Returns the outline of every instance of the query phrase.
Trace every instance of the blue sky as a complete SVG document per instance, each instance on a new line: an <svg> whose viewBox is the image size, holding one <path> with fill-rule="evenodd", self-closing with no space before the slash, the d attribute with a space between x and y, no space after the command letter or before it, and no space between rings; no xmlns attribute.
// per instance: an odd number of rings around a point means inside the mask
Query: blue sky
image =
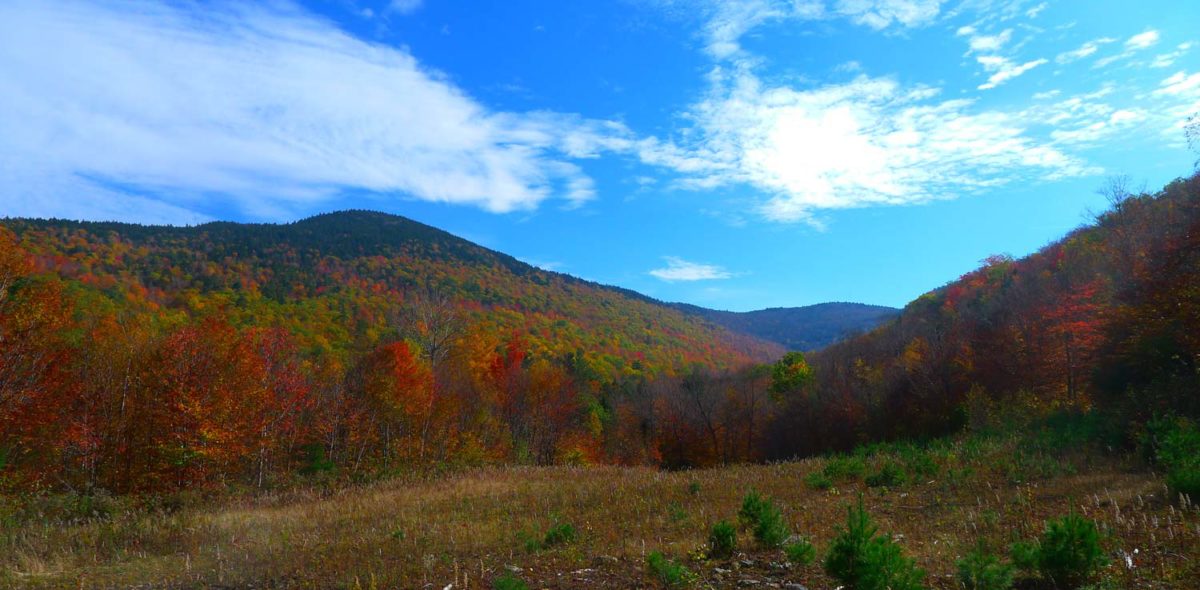
<svg viewBox="0 0 1200 590"><path fill-rule="evenodd" d="M0 215L190 224L211 220L288 221L335 209L368 208L406 215L552 270L637 290L655 297L735 310L849 300L897 306L970 270L991 253L1026 254L1081 224L1105 203L1095 190L1114 174L1151 188L1190 172L1196 156L1185 144L1182 123L1200 108L1200 3L1188 1L852 0L638 0L603 2L469 2L445 0L332 0L311 3L79 2L8 0L0 9Z"/></svg>

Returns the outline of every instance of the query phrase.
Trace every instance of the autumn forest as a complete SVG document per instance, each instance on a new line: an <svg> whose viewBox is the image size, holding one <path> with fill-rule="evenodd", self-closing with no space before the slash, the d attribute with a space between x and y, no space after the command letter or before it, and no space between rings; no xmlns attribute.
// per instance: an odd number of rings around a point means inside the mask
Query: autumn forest
<svg viewBox="0 0 1200 590"><path fill-rule="evenodd" d="M998 408L1026 404L1043 410L1103 407L1142 422L1163 411L1196 415L1197 257L1200 222L1200 178L1174 181L1156 194L1134 195L1114 186L1111 211L1026 259L993 257L977 270L912 302L896 320L805 357L637 295L540 270L403 218L363 212L331 214L283 226L215 224L184 228L9 219L0 232L0 401L0 481L5 487L135 492L221 485L276 486L315 475L358 479L426 463L635 464L688 467L813 455L869 442L946 435Z"/></svg>
<svg viewBox="0 0 1200 590"><path fill-rule="evenodd" d="M1106 189L1111 208L1028 258L993 257L959 279L929 292L867 331L847 324L844 338L819 350L800 352L712 321L713 315L540 269L401 217L358 211L328 214L285 225L206 224L190 228L9 218L0 226L0 487L10 498L119 496L149 498L194 491L237 495L319 488L344 489L419 474L508 466L620 466L681 471L836 455L876 444L912 444L1063 416L1085 420L1093 440L1124 453L1145 447L1148 435L1187 441L1200 414L1200 176L1191 176L1152 193L1134 194L1117 178ZM1196 464L1185 454L1161 463L1172 493L1194 493Z"/></svg>

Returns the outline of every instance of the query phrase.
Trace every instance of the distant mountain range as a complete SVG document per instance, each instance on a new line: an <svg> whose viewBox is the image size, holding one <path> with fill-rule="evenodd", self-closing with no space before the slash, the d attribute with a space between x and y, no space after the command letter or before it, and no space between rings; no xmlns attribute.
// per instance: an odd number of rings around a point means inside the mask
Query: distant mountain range
<svg viewBox="0 0 1200 590"><path fill-rule="evenodd" d="M832 302L800 307L772 308L746 312L719 311L682 303L672 304L677 308L691 314L697 315L734 331L779 344L791 350L807 351L819 349L854 334L868 331L897 316L901 310L891 307L845 302Z"/></svg>

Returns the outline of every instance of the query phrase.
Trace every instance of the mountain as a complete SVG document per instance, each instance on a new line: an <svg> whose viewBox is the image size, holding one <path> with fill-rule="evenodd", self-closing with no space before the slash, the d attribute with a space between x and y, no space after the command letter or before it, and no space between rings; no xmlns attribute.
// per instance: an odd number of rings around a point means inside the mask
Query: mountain
<svg viewBox="0 0 1200 590"><path fill-rule="evenodd" d="M334 350L358 349L377 339L389 307L399 305L408 297L432 295L449 299L499 332L527 331L536 354L555 357L584 350L607 380L629 371L674 372L696 362L720 368L773 360L783 352L779 345L739 333L628 290L601 285L536 267L404 217L368 211L349 211L320 215L288 224L209 223L192 227L148 226L121 223L7 219L0 224L13 231L40 269L107 296L113 304L138 308L148 305L194 313L218 303L238 325L270 323L303 335L309 346Z"/></svg>
<svg viewBox="0 0 1200 590"><path fill-rule="evenodd" d="M808 306L787 308L771 308L746 312L718 311L681 303L673 305L685 312L699 316L736 332L750 335L779 344L790 350L810 351L822 348L851 335L870 330L896 316L900 310L889 307L855 303L831 302Z"/></svg>

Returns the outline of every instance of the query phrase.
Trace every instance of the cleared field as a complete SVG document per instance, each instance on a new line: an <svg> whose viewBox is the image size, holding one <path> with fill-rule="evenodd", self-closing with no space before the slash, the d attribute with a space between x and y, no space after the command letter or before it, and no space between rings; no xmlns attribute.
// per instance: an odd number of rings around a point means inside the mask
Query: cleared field
<svg viewBox="0 0 1200 590"><path fill-rule="evenodd" d="M644 566L647 553L661 551L695 573L694 587L780 587L835 588L838 584L824 574L819 562L851 503L861 496L875 521L927 570L930 588L957 588L954 562L982 540L1000 554L1015 540L1037 537L1045 520L1075 511L1099 522L1111 564L1102 571L1099 588L1200 588L1200 511L1168 497L1162 480L1121 460L1088 453L1031 448L1012 439L973 439L924 448L888 449L862 456L861 467L851 458L824 459L679 472L610 467L485 468L436 477L391 481L335 491L313 490L204 503L173 510L126 509L78 523L10 516L0 539L0 584L14 587L416 588L490 588L497 577L510 573L534 588L657 587ZM710 525L723 518L734 522L743 497L751 489L774 498L791 530L816 542L817 561L803 566L788 564L782 550L758 548L749 532L740 531L737 555L724 561L703 558ZM887 463L901 467L906 482L869 488L863 481ZM575 539L542 549L533 547L554 524L573 524ZM811 481L832 472L832 487L820 490ZM1037 587L1036 579L1024 579L1017 587Z"/></svg>

